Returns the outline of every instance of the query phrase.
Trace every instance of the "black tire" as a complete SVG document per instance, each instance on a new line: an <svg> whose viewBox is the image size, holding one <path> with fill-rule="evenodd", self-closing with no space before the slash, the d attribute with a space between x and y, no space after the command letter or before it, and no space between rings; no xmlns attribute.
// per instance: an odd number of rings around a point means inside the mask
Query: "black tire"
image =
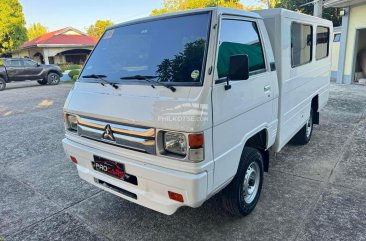
<svg viewBox="0 0 366 241"><path fill-rule="evenodd" d="M259 199L262 187L263 179L263 159L261 153L257 149L249 147L245 147L242 154L237 173L231 183L223 190L222 195L222 203L225 210L232 215L237 216L246 216L251 213L254 209ZM255 174L255 184L251 183L253 186L256 185L256 193L253 192L251 196L245 195L251 189L247 188L245 193L243 188L245 180L251 180L252 173L249 173L250 167L257 166L258 170ZM245 182L249 184L248 187L251 187L250 183Z"/></svg>
<svg viewBox="0 0 366 241"><path fill-rule="evenodd" d="M52 72L48 74L47 77L47 84L52 85L58 85L60 82L60 75L56 73Z"/></svg>
<svg viewBox="0 0 366 241"><path fill-rule="evenodd" d="M309 118L307 122L295 136L293 137L292 142L293 144L298 145L304 145L308 144L311 138L313 131L313 110L311 107Z"/></svg>
<svg viewBox="0 0 366 241"><path fill-rule="evenodd" d="M46 85L47 84L47 80L45 79L43 80L38 80L37 82L41 85Z"/></svg>
<svg viewBox="0 0 366 241"><path fill-rule="evenodd" d="M6 82L1 76L0 78L0 91L4 90L6 87Z"/></svg>

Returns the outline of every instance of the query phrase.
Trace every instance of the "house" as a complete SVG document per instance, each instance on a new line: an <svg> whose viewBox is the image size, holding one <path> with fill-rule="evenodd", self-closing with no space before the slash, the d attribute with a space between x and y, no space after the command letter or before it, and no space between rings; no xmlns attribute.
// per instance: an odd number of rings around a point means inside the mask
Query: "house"
<svg viewBox="0 0 366 241"><path fill-rule="evenodd" d="M366 55L366 0L326 0L324 3L324 7L331 7L340 9L342 17L342 24L340 32L339 30L340 35L335 35L334 40L339 40L339 51L338 66L336 74L334 74L337 83L344 84L359 83L363 82L366 74L366 58L360 58L360 52L364 52L365 57Z"/></svg>
<svg viewBox="0 0 366 241"><path fill-rule="evenodd" d="M51 64L83 64L94 47L98 40L94 37L92 37L78 30L71 27L67 27L62 29L47 33L30 41L24 43L17 52L13 53L13 57L28 57L35 60L40 63Z"/></svg>

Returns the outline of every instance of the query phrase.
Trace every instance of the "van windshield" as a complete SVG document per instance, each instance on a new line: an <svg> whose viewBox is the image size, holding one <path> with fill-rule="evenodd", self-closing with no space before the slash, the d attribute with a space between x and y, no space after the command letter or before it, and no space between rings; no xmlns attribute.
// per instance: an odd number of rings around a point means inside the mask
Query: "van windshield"
<svg viewBox="0 0 366 241"><path fill-rule="evenodd" d="M165 82L180 85L194 85L202 83L202 79L204 64L204 59L207 46L209 32L210 16L209 12L199 14L168 18L122 26L110 29L105 32L86 64L79 80L80 81L89 82L91 78L84 78L81 76L100 75L104 75L108 81L120 84L132 81L145 83L140 76L156 77L155 81ZM133 76L139 76L140 78L133 78Z"/></svg>

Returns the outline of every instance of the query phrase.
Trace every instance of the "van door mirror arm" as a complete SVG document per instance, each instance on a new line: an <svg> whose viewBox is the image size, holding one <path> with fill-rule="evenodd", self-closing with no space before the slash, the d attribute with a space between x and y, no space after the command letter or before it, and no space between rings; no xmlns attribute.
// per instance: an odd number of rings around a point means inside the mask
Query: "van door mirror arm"
<svg viewBox="0 0 366 241"><path fill-rule="evenodd" d="M227 90L231 89L230 80L229 76L227 77L226 78L226 85L224 86L225 90Z"/></svg>

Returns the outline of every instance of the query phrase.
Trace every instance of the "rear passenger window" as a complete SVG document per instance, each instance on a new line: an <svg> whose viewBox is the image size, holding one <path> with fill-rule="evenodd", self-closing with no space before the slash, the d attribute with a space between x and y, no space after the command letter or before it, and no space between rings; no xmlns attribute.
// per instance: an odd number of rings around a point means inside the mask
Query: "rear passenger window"
<svg viewBox="0 0 366 241"><path fill-rule="evenodd" d="M7 66L12 67L22 67L21 62L20 60L8 60L7 62Z"/></svg>
<svg viewBox="0 0 366 241"><path fill-rule="evenodd" d="M302 24L294 22L293 24L292 22L291 33L291 55L292 67L296 67L302 65L303 65L312 61L312 51L313 45L312 41L313 37L313 29L311 25Z"/></svg>
<svg viewBox="0 0 366 241"><path fill-rule="evenodd" d="M255 22L238 20L234 20L224 19L221 23L220 40L219 45L218 60L217 65L218 77L221 78L228 76L229 70L229 60L231 55L247 54L249 58L249 69L251 75L261 73L266 71L262 45L261 43L257 26Z"/></svg>
<svg viewBox="0 0 366 241"><path fill-rule="evenodd" d="M317 32L316 54L316 58L317 60L325 58L329 55L329 38L330 32L329 28L325 27L318 26L317 28Z"/></svg>

